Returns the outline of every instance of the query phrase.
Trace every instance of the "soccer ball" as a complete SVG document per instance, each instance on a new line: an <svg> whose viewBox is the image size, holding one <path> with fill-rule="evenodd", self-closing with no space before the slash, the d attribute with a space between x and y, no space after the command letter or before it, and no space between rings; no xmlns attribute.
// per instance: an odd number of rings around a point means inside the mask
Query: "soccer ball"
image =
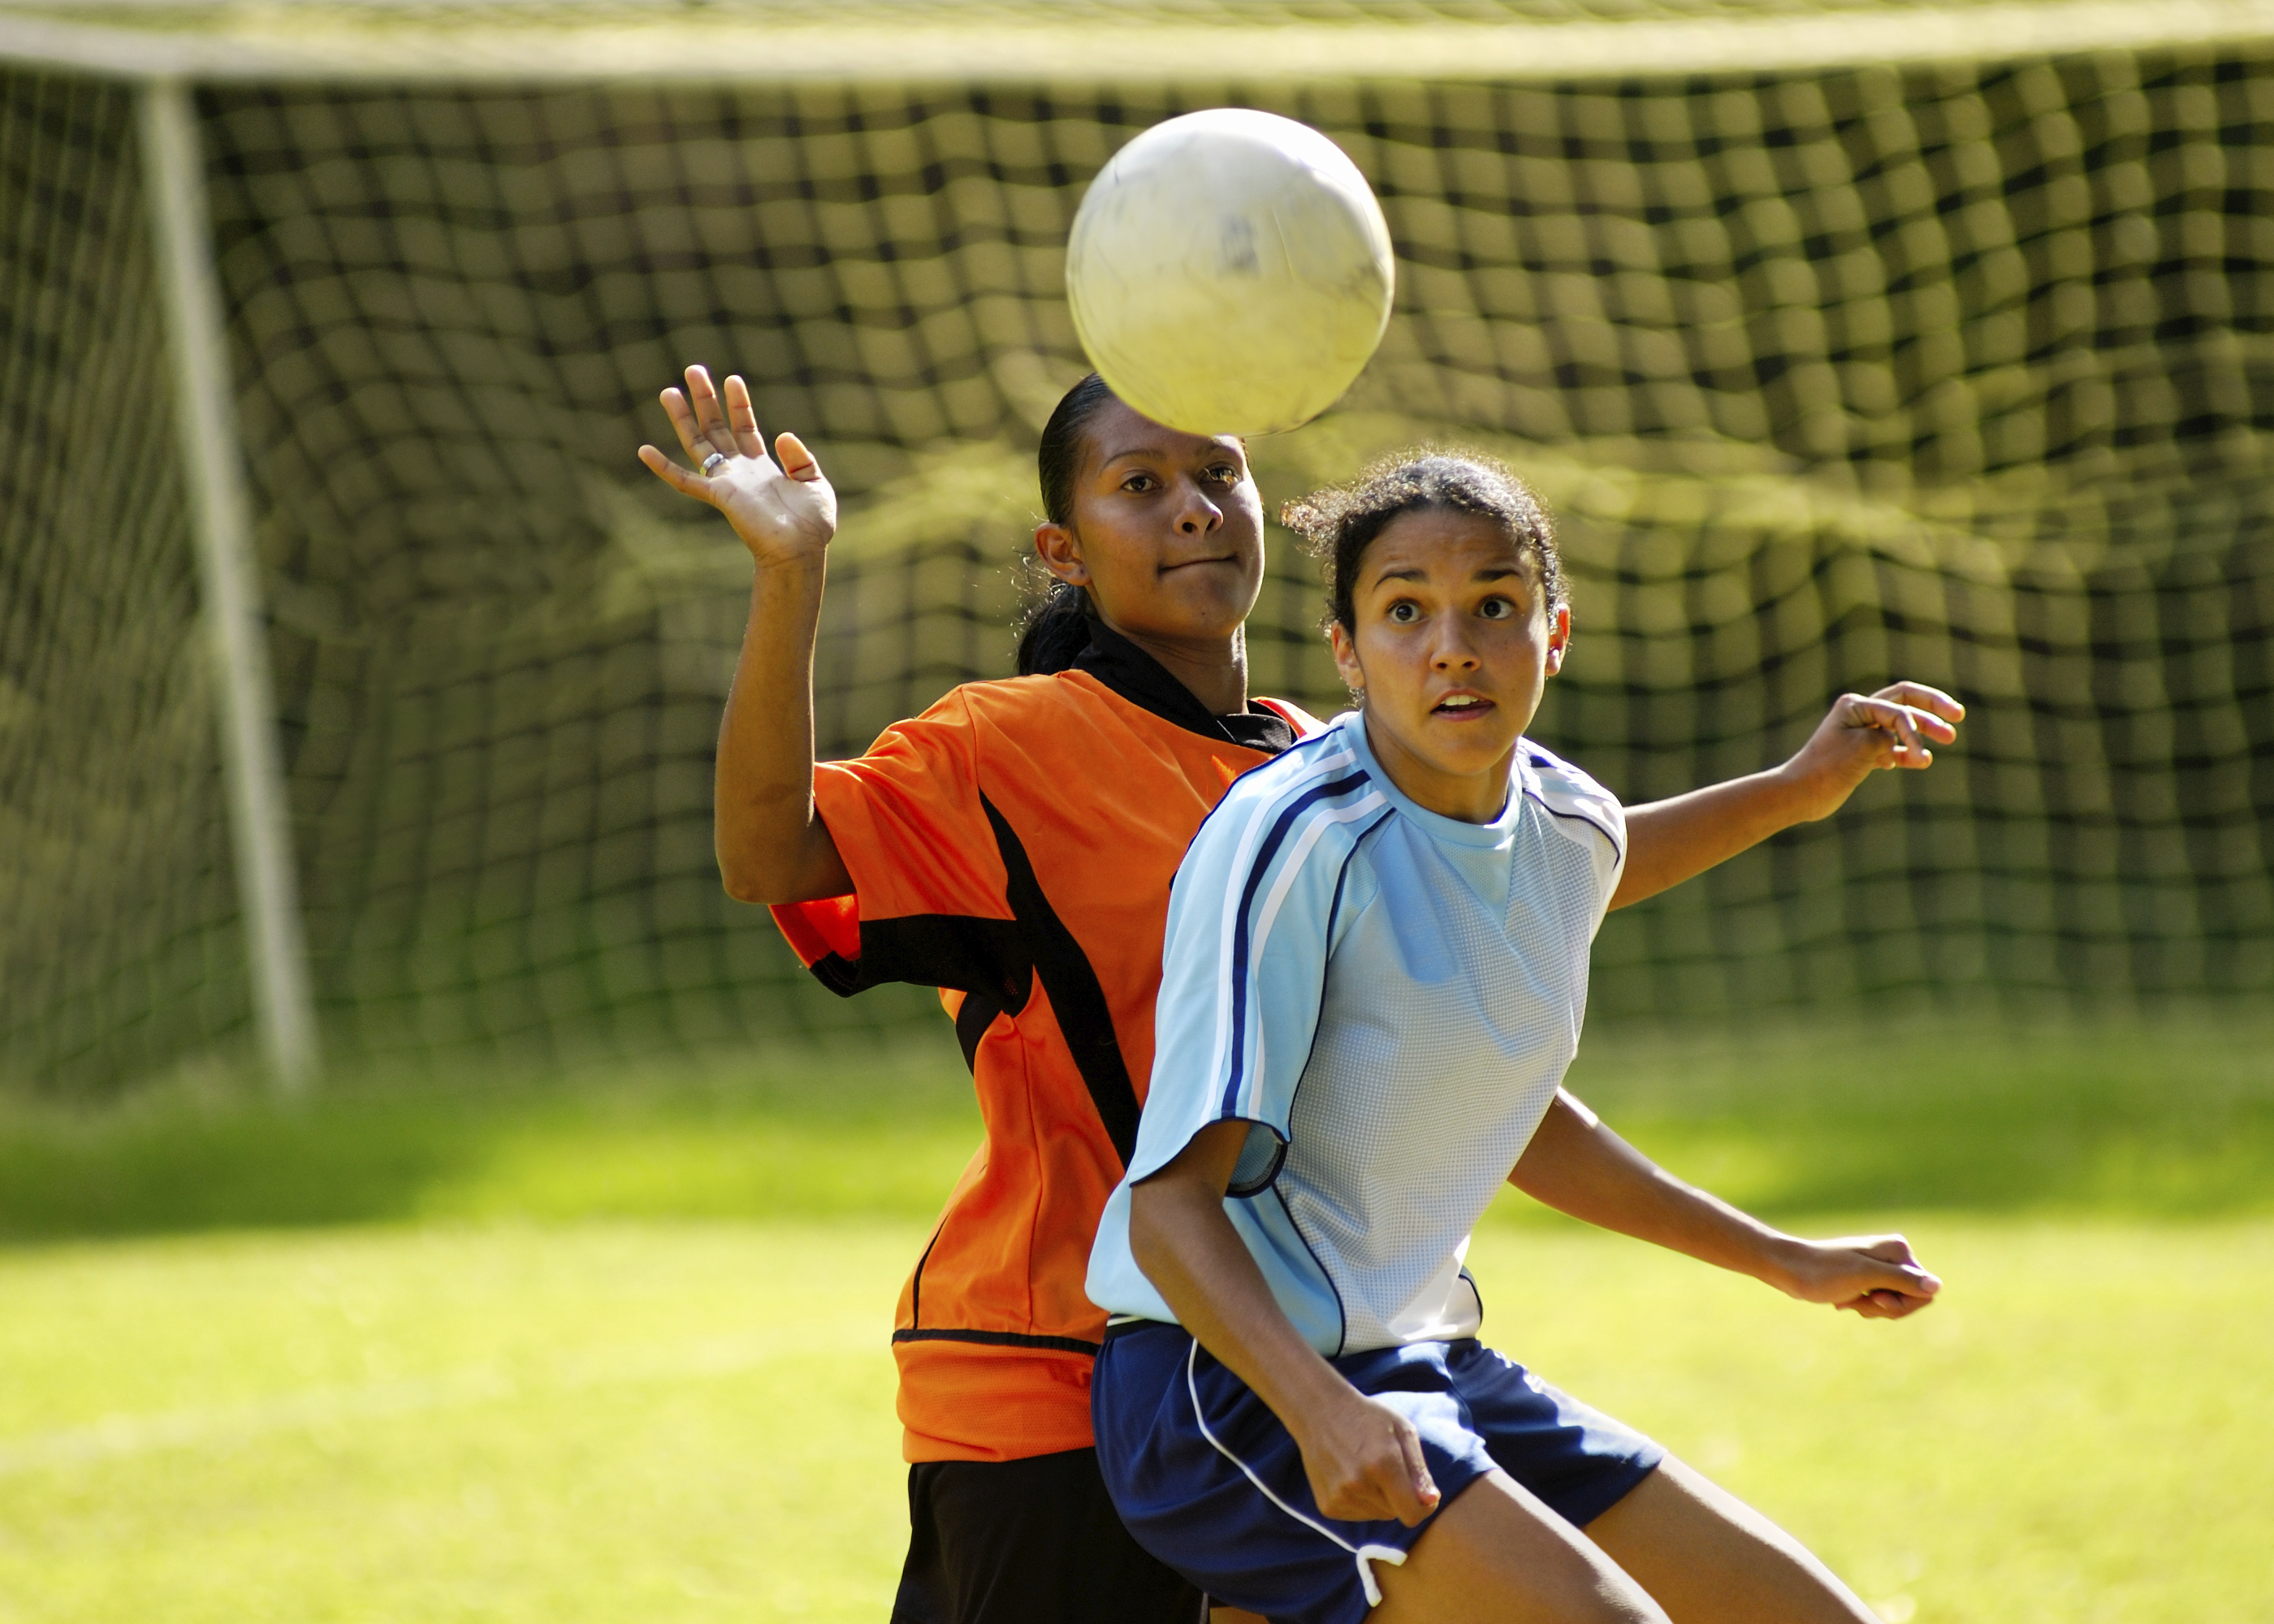
<svg viewBox="0 0 2274 1624"><path fill-rule="evenodd" d="M1073 224L1065 271L1075 330L1091 362L1118 397L1147 417L1191 433L1263 434L1291 429L1318 415L1343 395L1373 355L1388 322L1394 283L1391 243L1381 208L1356 165L1324 135L1295 121L1254 109L1224 109L1192 113L1154 126L1123 147L1093 181Z"/></svg>

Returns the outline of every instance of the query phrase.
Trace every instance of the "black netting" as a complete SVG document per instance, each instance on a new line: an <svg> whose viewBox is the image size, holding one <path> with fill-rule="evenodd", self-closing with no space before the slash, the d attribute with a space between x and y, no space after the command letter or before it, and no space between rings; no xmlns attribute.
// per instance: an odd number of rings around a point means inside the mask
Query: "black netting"
<svg viewBox="0 0 2274 1624"><path fill-rule="evenodd" d="M2273 990L2274 466L2266 455L2274 335L2274 56L2240 48L2008 65L1553 86L1135 86L1053 95L959 89L207 91L200 105L266 573L312 952L333 1043L422 1055L514 1046L689 1044L909 1014L912 1000L836 1006L803 990L763 916L722 898L709 859L709 750L744 606L748 568L725 527L651 485L630 450L666 433L652 396L689 359L748 374L764 424L806 433L848 496L819 662L824 745L845 754L960 677L1004 672L1039 417L1081 368L1060 291L1063 236L1087 178L1122 139L1168 114L1227 101L1272 107L1328 129L1377 184L1401 254L1398 310L1379 357L1342 411L1253 450L1273 500L1414 437L1475 440L1532 473L1566 524L1579 635L1536 732L1636 801L1767 764L1799 741L1836 691L1905 673L1958 689L1974 708L1964 742L1925 778L1872 784L1852 808L1606 927L1597 1007L1680 1017L1913 989L2096 999ZM11 494L6 559L12 583L69 536L74 564L162 543L167 562L85 589L184 717L198 680L163 436L145 462L41 530ZM63 372L147 399L161 395L139 251L43 251L58 315L27 320L11 297L7 422L91 408ZM19 76L5 103L8 206L53 243L102 230L139 240L120 95ZM1332 704L1310 567L1280 544L1252 635L1260 689ZM150 1007L103 1017L155 1034L239 1021L237 973L204 947L207 981L138 974ZM214 855L171 883L124 885L72 905L115 957L130 918L215 919ZM64 983L10 1005L19 1052L41 1064L88 1002ZM79 661L68 621L11 601L11 662ZM220 851L209 761L162 813ZM10 816L37 775L13 712L0 733ZM11 435L11 479L52 479L71 454ZM37 140L73 141L86 179L60 184ZM11 920L8 963L43 929ZM34 274L11 237L9 287Z"/></svg>
<svg viewBox="0 0 2274 1624"><path fill-rule="evenodd" d="M135 162L132 97L119 88L0 71L0 1073L87 1088L243 1034L250 998L232 884L218 741L176 455L172 399Z"/></svg>

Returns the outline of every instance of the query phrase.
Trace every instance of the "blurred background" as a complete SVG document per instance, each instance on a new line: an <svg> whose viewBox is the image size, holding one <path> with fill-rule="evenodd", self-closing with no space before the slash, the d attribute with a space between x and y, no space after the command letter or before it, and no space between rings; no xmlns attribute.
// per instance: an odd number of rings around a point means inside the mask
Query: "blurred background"
<svg viewBox="0 0 2274 1624"><path fill-rule="evenodd" d="M847 756L960 680L1008 673L1042 419L1083 367L1062 295L1064 236L1090 176L1138 130L1196 107L1266 107L1328 132L1374 184L1400 256L1396 314L1372 368L1327 418L1250 447L1269 508L1397 445L1451 440L1510 460L1556 511L1574 583L1576 645L1533 733L1635 802L1764 767L1797 746L1839 691L1915 677L1969 704L1955 749L1603 929L1577 1086L1676 1169L1792 1221L1904 1214L1973 1265L1985 1298L1871 1341L1515 1210L1495 1219L1528 1336L1845 1563L1886 1619L2268 1619L2274 1590L2247 1530L2274 1513L2263 1348L2274 1267L2274 4L2079 0L1071 0L1067 2L0 4L0 1619L881 1616L901 1541L884 1340L894 1286L977 1133L945 1020L920 990L836 1001L800 973L763 912L727 899L711 859L710 753L747 602L748 560L722 522L657 485L632 451L670 436L654 397L690 361L747 377L764 426L805 436L845 496L816 675L823 753ZM247 508L284 857L325 1079L297 1105L270 1104L189 477L142 108L158 81L184 86ZM1338 709L1315 572L1278 530L1250 647L1259 691ZM808 1370L751 1282L772 1279L861 1355ZM1841 1453L1859 1425L1888 1434L1876 1473ZM2146 1448L2181 1390L2185 1443Z"/></svg>

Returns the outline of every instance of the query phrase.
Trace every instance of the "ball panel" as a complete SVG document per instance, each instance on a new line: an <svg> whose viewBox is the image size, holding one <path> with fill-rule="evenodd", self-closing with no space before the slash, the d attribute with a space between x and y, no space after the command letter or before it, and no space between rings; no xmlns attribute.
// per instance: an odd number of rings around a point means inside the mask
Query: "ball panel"
<svg viewBox="0 0 2274 1624"><path fill-rule="evenodd" d="M1085 351L1115 392L1146 416L1191 432L1264 433L1294 427L1331 405L1362 371L1387 327L1395 272L1386 222L1361 173L1328 138L1295 122L1251 109L1225 109L1185 116L1143 132L1109 161L1085 197L1069 241L1066 284L1074 322Z"/></svg>

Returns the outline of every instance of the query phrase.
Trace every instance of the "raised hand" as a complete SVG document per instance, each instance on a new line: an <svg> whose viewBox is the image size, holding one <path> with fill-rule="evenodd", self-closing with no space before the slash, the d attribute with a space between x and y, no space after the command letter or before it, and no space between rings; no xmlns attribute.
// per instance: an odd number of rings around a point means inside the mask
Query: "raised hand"
<svg viewBox="0 0 2274 1624"><path fill-rule="evenodd" d="M1922 684L1901 680L1868 695L1841 695L1804 746L1778 773L1802 793L1802 821L1821 818L1838 809L1870 773L1883 769L1924 770L1933 763L1932 745L1953 743L1966 708L1950 695Z"/></svg>
<svg viewBox="0 0 2274 1624"><path fill-rule="evenodd" d="M1942 1288L1940 1280L1918 1265L1907 1240L1901 1234L1795 1243L1795 1255L1785 1263L1787 1277L1779 1282L1794 1297L1854 1312L1867 1319L1901 1319L1929 1305Z"/></svg>
<svg viewBox="0 0 2274 1624"><path fill-rule="evenodd" d="M715 507L727 519L760 566L819 562L838 525L836 495L811 453L794 433L783 432L774 443L778 462L769 455L744 381L738 374L727 377L723 403L705 369L696 365L686 371L686 391L666 387L659 397L692 468L681 466L652 445L643 445L637 453L644 464L676 491Z"/></svg>

